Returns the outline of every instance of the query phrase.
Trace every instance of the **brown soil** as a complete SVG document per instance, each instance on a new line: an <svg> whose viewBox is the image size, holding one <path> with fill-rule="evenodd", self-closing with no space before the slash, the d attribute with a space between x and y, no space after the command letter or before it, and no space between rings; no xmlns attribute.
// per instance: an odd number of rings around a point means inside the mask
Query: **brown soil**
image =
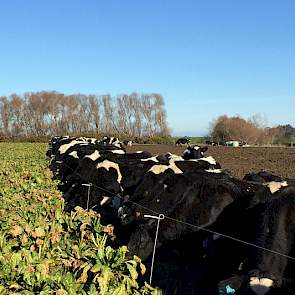
<svg viewBox="0 0 295 295"><path fill-rule="evenodd" d="M208 151L204 154L207 156L212 156L220 163L222 167L230 171L233 176L241 178L247 173L252 172L258 172L262 170L266 170L278 176L295 179L295 148L265 147L251 147L237 148L219 146L215 147L209 147ZM133 151L142 150L151 152L153 154L162 154L169 152L176 154L181 155L185 148L186 147L178 147L170 145L134 145L126 149L129 151Z"/></svg>

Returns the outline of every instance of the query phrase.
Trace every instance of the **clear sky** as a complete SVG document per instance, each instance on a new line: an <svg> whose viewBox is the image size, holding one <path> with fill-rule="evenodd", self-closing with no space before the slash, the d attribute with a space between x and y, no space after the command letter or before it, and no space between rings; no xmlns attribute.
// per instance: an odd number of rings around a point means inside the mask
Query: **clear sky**
<svg viewBox="0 0 295 295"><path fill-rule="evenodd" d="M221 114L248 116L259 113L266 117L269 125L289 123L295 126L295 0L180 0L176 1L172 0L52 0L48 1L28 0L8 0L0 2L0 95L30 91L55 90L66 93L76 93L115 94L137 92L157 92L162 94L165 99L169 124L175 135L204 135L208 130L209 122Z"/></svg>

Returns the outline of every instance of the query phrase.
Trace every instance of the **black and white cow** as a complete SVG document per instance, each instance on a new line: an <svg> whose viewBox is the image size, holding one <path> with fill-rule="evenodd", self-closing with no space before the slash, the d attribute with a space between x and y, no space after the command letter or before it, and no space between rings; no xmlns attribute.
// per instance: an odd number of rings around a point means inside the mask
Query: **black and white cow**
<svg viewBox="0 0 295 295"><path fill-rule="evenodd" d="M131 205L123 206L120 213L123 223L128 224L132 222L139 222L139 227L131 236L128 246L131 252L137 254L145 260L151 253L153 244L153 238L147 234L156 228L156 220L143 218L145 214L151 214L151 212L158 212L170 217L199 226L207 226L213 223L224 208L236 199L243 195L243 191L239 185L239 181L232 178L226 174L222 173L212 173L204 171L200 171L197 173L184 173L179 169L173 166L159 172L157 169L163 169L158 166L151 169L149 173L139 185L130 200L140 205ZM175 239L193 230L182 224L174 222L168 219L164 219L161 223L161 232L159 236L159 246L166 241ZM141 236L146 236L143 243Z"/></svg>
<svg viewBox="0 0 295 295"><path fill-rule="evenodd" d="M220 144L218 142L214 141L207 140L204 142L208 145L213 146L217 146Z"/></svg>
<svg viewBox="0 0 295 295"><path fill-rule="evenodd" d="M208 150L208 147L207 146L203 147L201 147L197 145L190 145L192 146L188 146L185 151L184 151L182 155L183 159L188 160L192 159L196 159L203 158L204 157L204 153Z"/></svg>
<svg viewBox="0 0 295 295"><path fill-rule="evenodd" d="M123 145L128 146L132 146L133 142L132 140L125 140L124 142L123 140Z"/></svg>
<svg viewBox="0 0 295 295"><path fill-rule="evenodd" d="M243 180L247 181L263 183L276 181L274 182L280 182L284 180L282 178L271 173L267 171L263 170L262 171L255 173L257 172L253 172L246 174L243 178Z"/></svg>
<svg viewBox="0 0 295 295"><path fill-rule="evenodd" d="M96 151L103 153L124 154L126 150L124 150L112 145L106 145L96 144L85 142L73 141L68 144L64 145L60 147L56 155L52 160L50 164L50 168L53 172L56 177L64 182L68 175L74 172L78 165L80 160L85 156L92 154Z"/></svg>
<svg viewBox="0 0 295 295"><path fill-rule="evenodd" d="M181 138L177 139L177 140L175 144L178 146L187 145L190 143L190 138L186 137Z"/></svg>
<svg viewBox="0 0 295 295"><path fill-rule="evenodd" d="M208 146L202 147L196 145L192 145L194 146L190 146L183 152L182 157L176 155L168 154L169 162L170 163L174 162L177 167L183 171L211 170L209 171L211 172L220 173L221 171L221 165L211 156L205 157L204 154L208 149Z"/></svg>
<svg viewBox="0 0 295 295"><path fill-rule="evenodd" d="M111 145L115 146L119 148L123 148L123 143L116 137L112 137L104 136L106 137L102 137L104 138L98 142L101 144L106 145Z"/></svg>
<svg viewBox="0 0 295 295"><path fill-rule="evenodd" d="M274 193L273 197L268 201L262 218L261 231L257 240L260 246L282 254L288 256L294 255L295 221L294 215L295 211L295 186L281 188L281 189ZM256 294L267 294L271 292L274 294L287 294L282 290L284 279L291 280L294 285L295 277L294 271L295 269L295 260L273 253L259 249L256 250L254 257L254 268L250 274L250 288L256 292ZM289 271L287 268L289 265ZM292 290L294 293L295 289Z"/></svg>
<svg viewBox="0 0 295 295"><path fill-rule="evenodd" d="M182 157L168 153L164 155L151 156L148 152L124 153L117 153L117 151L112 151L108 153L100 153L96 151L91 155L87 155L79 162L79 166L75 172L66 180L68 190L65 196L70 208L78 205L85 206L85 190L81 189L81 183L82 179L92 183L102 189L100 190L94 187L91 190L91 195L96 197L90 199L90 206L97 206L97 209L113 200L112 194L120 194L121 197L126 196L131 196L138 185L144 178L147 173L161 174L167 170L179 174L187 170L193 171L206 170L217 173L222 171L215 169L209 170L213 167L218 168L213 158L208 161L208 157L197 160L186 161ZM105 188L105 193L102 192Z"/></svg>
<svg viewBox="0 0 295 295"><path fill-rule="evenodd" d="M222 237L213 243L215 247L211 252L215 254L212 258L211 264L215 274L219 273L219 279L222 278L219 287L226 295L226 285L231 289L235 289L237 294L255 294L259 295L270 294L294 294L294 268L294 260L285 257L294 255L294 242L295 222L292 216L295 211L295 186L279 187L275 190L271 190L268 185L258 184L250 184L256 186L254 195L243 203L238 200L234 202L220 215L215 224L215 230L236 238L258 246L257 248L247 244L241 244ZM215 276L211 273L211 277Z"/></svg>
<svg viewBox="0 0 295 295"><path fill-rule="evenodd" d="M148 169L156 163L147 159L151 159L151 154L146 152L128 153L116 153L116 151L111 151L107 153L103 153L96 151L92 154L84 157L79 163L79 165L73 174L69 177L67 181L69 189L64 196L70 207L80 206L85 207L85 199L87 195L84 190L81 190L82 183L94 183L91 191L90 206L96 206L99 211L100 207L106 204L112 203L114 195L118 194L122 197L131 193Z"/></svg>
<svg viewBox="0 0 295 295"><path fill-rule="evenodd" d="M51 138L48 144L48 149L46 153L46 155L50 158L53 156L55 156L60 146L64 144L67 144L72 141L76 139L76 137L64 136L55 136Z"/></svg>

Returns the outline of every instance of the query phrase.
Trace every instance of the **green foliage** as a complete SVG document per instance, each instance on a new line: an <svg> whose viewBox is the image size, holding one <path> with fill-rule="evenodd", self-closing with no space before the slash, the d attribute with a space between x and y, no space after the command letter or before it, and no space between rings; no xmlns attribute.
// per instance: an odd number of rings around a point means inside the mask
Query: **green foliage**
<svg viewBox="0 0 295 295"><path fill-rule="evenodd" d="M48 143L49 139L50 141L50 136L22 136L1 136L0 134L0 142L10 142L27 143Z"/></svg>
<svg viewBox="0 0 295 295"><path fill-rule="evenodd" d="M51 180L52 174L47 168L47 161L45 157L46 144L12 144L0 143L0 150L0 290L0 294L56 294L60 295L71 294L118 294L160 294L159 290L153 288L147 284L139 286L137 282L138 277L145 272L145 268L140 259L136 256L131 260L126 259L127 248L123 246L116 250L107 245L107 241L111 232L108 227L101 225L99 215L93 211L88 212L78 206L71 214L64 211L64 203L60 193L57 189L57 183Z"/></svg>
<svg viewBox="0 0 295 295"><path fill-rule="evenodd" d="M190 143L193 144L205 144L206 139L207 141L206 137L190 137Z"/></svg>
<svg viewBox="0 0 295 295"><path fill-rule="evenodd" d="M155 136L151 137L145 137L139 138L135 140L137 143L146 144L174 144L175 142L174 138L170 136Z"/></svg>
<svg viewBox="0 0 295 295"><path fill-rule="evenodd" d="M141 144L173 144L175 143L175 139L171 136L167 135L168 136L153 136L149 137L145 136L141 137L135 137L127 136L123 134L116 133L108 134L103 134L105 133L98 134L94 132L82 132L84 133L79 133L69 134L69 135L77 137L87 137L101 139L105 136L108 136L117 137L122 141L127 140L131 140L134 142ZM8 137L0 136L0 142L4 142L27 143L46 143L50 140L50 136L40 136L18 137Z"/></svg>

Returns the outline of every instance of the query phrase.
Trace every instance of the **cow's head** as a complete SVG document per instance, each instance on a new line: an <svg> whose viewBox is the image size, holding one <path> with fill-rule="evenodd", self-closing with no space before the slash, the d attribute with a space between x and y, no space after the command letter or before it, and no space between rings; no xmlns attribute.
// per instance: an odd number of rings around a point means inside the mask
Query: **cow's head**
<svg viewBox="0 0 295 295"><path fill-rule="evenodd" d="M195 159L199 159L203 157L204 157L204 153L208 150L208 147L207 146L203 147L201 147L197 145L191 145L184 151L182 157L186 160Z"/></svg>
<svg viewBox="0 0 295 295"><path fill-rule="evenodd" d="M144 224L139 224L136 228L131 235L128 245L128 249L130 254L139 256L143 261L145 261L153 251L154 242L149 234L149 233Z"/></svg>

